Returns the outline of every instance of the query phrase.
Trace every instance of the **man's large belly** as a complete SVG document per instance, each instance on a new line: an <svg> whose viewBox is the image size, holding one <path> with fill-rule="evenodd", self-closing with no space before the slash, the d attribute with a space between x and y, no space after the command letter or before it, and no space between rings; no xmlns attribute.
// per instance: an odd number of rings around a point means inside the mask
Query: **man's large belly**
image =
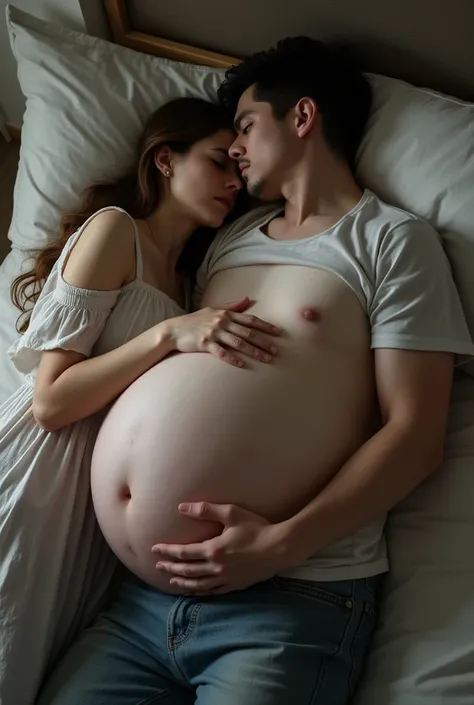
<svg viewBox="0 0 474 705"><path fill-rule="evenodd" d="M217 525L193 521L178 514L179 502L203 500L237 504L277 521L293 515L314 496L367 437L373 410L373 374L366 318L354 294L335 276L319 270L299 267L253 267L224 271L212 279L202 305L216 305L248 295L255 300L251 312L282 327L286 333L278 340L280 353L270 365L246 359L245 369L235 368L207 354L171 355L132 384L113 405L103 424L95 447L92 470L92 491L98 519L108 543L126 566L149 583L170 592L167 579L155 570L156 557L150 551L155 542L195 542L218 533ZM313 310L313 321L304 317L304 310Z"/></svg>

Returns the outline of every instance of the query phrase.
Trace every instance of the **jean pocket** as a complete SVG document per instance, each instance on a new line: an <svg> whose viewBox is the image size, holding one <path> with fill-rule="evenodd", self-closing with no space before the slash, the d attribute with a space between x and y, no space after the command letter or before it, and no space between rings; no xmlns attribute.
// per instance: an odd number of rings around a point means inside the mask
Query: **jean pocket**
<svg viewBox="0 0 474 705"><path fill-rule="evenodd" d="M337 607L349 614L353 607L353 601L350 596L346 596L330 589L331 583L323 583L319 582L279 576L275 576L272 580L273 587L281 591L295 595L309 598L326 605Z"/></svg>

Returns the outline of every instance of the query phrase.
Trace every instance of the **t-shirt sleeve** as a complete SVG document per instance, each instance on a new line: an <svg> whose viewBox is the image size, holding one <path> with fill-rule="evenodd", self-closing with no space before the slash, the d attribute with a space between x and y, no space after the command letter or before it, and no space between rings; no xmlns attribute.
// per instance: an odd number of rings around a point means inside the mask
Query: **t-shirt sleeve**
<svg viewBox="0 0 474 705"><path fill-rule="evenodd" d="M414 350L451 352L471 357L474 353L474 348L465 319L457 290L453 280L449 263L443 249L439 235L429 224L422 220L413 219L396 226L384 235L380 243L375 265L374 290L372 300L369 305L369 317L371 329L371 348L390 348Z"/></svg>

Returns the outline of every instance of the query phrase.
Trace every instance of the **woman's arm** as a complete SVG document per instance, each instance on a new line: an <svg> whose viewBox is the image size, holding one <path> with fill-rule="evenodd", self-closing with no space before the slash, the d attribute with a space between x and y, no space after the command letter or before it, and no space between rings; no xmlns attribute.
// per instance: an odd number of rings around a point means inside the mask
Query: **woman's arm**
<svg viewBox="0 0 474 705"><path fill-rule="evenodd" d="M171 351L171 342L165 330L153 328L109 353L89 359L77 352L58 349L43 353L37 375L33 403L33 412L37 421L43 428L52 431L92 414L105 407L139 376ZM81 289L105 291L115 290L134 278L136 265L134 228L131 220L127 215L118 211L107 211L96 216L84 230L69 256L62 274L67 283Z"/></svg>
<svg viewBox="0 0 474 705"><path fill-rule="evenodd" d="M33 402L33 413L39 425L49 431L54 431L95 413L107 406L141 375L173 351L191 352L196 351L208 352L231 364L242 366L244 361L229 351L230 347L265 362L273 346L270 336L278 335L279 330L255 317L243 314L252 302L245 300L219 310L207 309L160 323L112 351L89 359L81 353L59 349L44 352L38 369ZM125 214L112 211L99 214L85 229L71 253L64 269L63 276L68 283L79 288L104 291L117 289L135 277L135 241L132 222Z"/></svg>
<svg viewBox="0 0 474 705"><path fill-rule="evenodd" d="M39 425L49 431L53 431L93 414L105 407L124 391L137 378L161 360L174 349L165 323L152 328L112 351L99 356L88 359L76 352L57 350L43 353L37 378L33 403L33 413Z"/></svg>

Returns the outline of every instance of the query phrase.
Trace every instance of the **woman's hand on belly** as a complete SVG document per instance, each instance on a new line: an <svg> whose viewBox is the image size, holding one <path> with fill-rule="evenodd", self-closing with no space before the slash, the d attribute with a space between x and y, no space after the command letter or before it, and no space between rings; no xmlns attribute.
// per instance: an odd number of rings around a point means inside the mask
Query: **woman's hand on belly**
<svg viewBox="0 0 474 705"><path fill-rule="evenodd" d="M298 564L300 561L295 557L291 560L285 535L284 524L272 524L262 517L235 505L200 502L189 504L181 504L178 511L192 519L219 522L224 528L219 536L199 543L186 545L166 544L156 544L152 549L158 556L157 570L170 575L170 584L191 593L200 594L222 594L246 588L254 584L269 579L281 571Z"/></svg>
<svg viewBox="0 0 474 705"><path fill-rule="evenodd" d="M208 307L187 315L169 319L166 323L174 350L181 352L207 352L228 363L238 367L244 367L243 358L230 351L235 351L263 362L270 362L278 350L273 339L281 334L281 329L255 316L243 313L254 303L247 297L241 301L218 308Z"/></svg>

